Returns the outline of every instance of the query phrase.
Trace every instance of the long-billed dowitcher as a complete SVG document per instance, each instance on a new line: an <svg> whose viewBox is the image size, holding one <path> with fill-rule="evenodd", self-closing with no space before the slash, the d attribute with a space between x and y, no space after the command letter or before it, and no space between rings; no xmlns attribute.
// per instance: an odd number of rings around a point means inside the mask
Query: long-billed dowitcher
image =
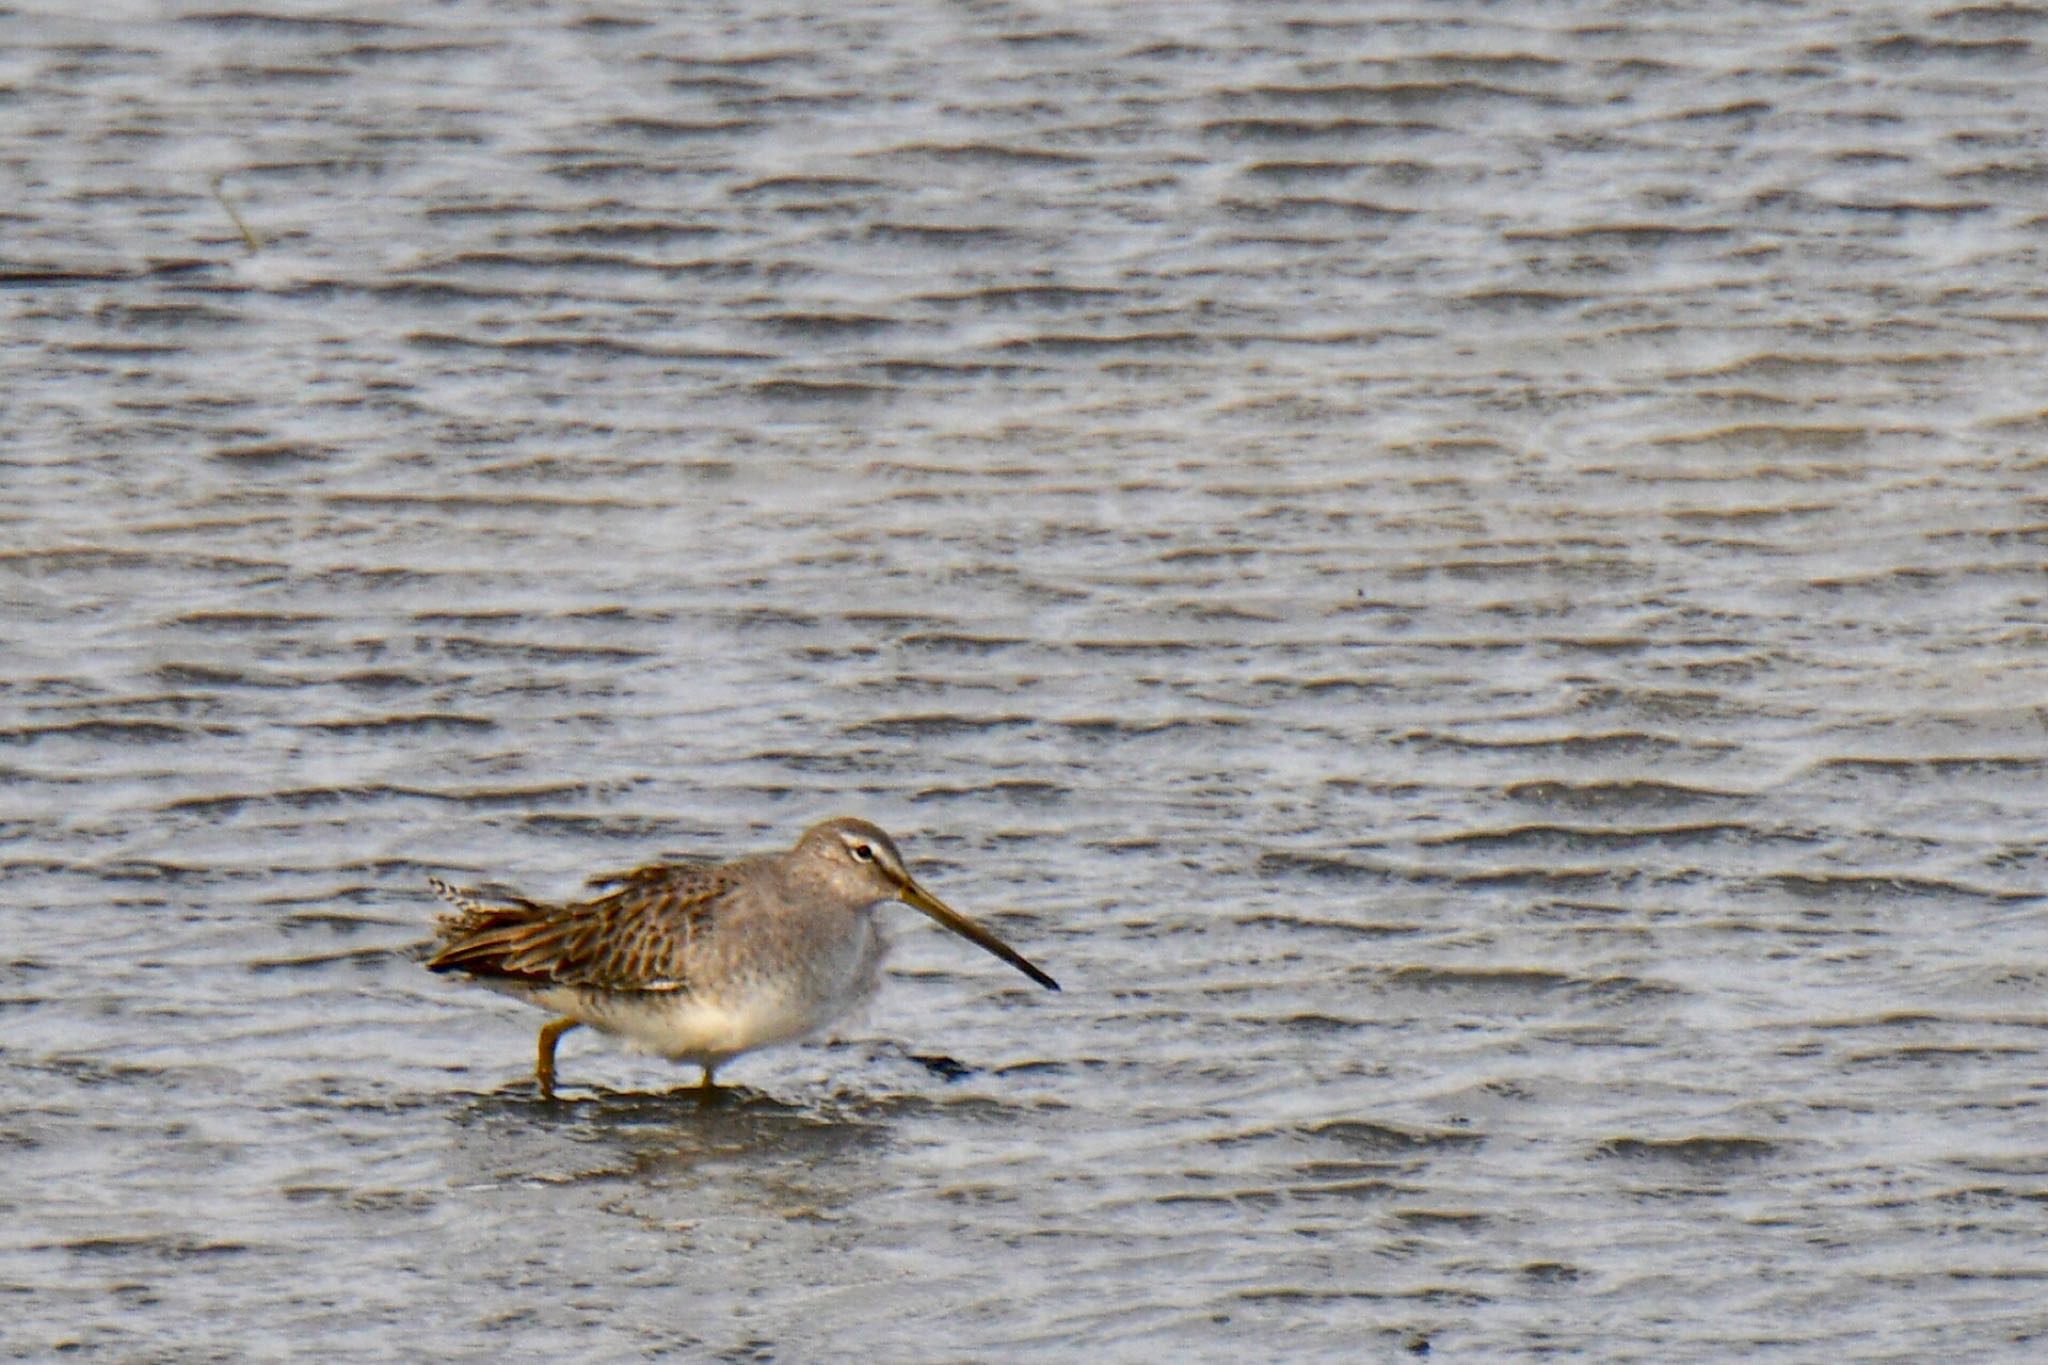
<svg viewBox="0 0 2048 1365"><path fill-rule="evenodd" d="M592 881L594 898L554 906L514 897L493 901L430 878L433 888L457 910L438 919L436 951L424 964L435 972L461 972L482 985L547 1009L556 1016L539 1030L535 1078L542 1096L553 1096L555 1050L561 1035L583 1024L625 1039L630 1047L702 1067L702 1087L711 1090L715 1068L744 1052L810 1036L873 995L884 946L873 913L883 902L904 901L1051 990L1060 989L1053 979L982 926L949 908L912 877L891 837L867 821L842 817L815 825L790 850L718 863L663 863Z"/></svg>

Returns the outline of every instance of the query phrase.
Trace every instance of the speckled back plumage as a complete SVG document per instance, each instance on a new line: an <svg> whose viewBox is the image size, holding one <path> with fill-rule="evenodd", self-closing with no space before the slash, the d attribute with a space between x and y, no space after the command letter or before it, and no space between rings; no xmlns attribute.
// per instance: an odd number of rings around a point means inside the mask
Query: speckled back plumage
<svg viewBox="0 0 2048 1365"><path fill-rule="evenodd" d="M691 989L683 968L696 941L709 930L721 900L733 893L740 880L733 865L655 864L596 882L609 888L602 897L552 906L512 896L494 903L435 879L433 888L458 911L438 920L439 947L424 965L436 972L460 971L475 978L536 986L565 985L612 991L671 991Z"/></svg>

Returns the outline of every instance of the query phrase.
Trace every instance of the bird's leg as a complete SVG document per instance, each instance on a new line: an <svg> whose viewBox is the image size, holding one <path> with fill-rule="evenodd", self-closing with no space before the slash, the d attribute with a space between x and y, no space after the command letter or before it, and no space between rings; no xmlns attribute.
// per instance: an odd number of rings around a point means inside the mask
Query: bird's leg
<svg viewBox="0 0 2048 1365"><path fill-rule="evenodd" d="M554 1099L554 1060L557 1043L562 1035L580 1025L576 1019L562 1017L551 1021L541 1028L538 1035L535 1081L541 1097L547 1099Z"/></svg>
<svg viewBox="0 0 2048 1365"><path fill-rule="evenodd" d="M713 1064L703 1064L701 1080L696 1092L700 1105L713 1102L720 1092L714 1081L714 1072L715 1068Z"/></svg>

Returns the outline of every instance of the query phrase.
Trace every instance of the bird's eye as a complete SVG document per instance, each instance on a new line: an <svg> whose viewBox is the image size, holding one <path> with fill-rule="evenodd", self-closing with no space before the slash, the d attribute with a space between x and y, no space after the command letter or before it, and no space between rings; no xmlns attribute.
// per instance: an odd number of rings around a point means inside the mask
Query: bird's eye
<svg viewBox="0 0 2048 1365"><path fill-rule="evenodd" d="M864 862L872 862L875 858L875 854L871 845L864 843L857 843L850 846L851 852L856 860Z"/></svg>

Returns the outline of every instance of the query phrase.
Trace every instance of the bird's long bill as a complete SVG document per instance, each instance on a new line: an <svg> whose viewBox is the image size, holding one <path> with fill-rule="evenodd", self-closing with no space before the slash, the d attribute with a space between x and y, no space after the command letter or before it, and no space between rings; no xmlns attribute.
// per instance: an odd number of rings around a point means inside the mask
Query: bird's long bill
<svg viewBox="0 0 2048 1365"><path fill-rule="evenodd" d="M1060 988L1055 980L982 926L951 909L913 880L906 880L899 895L901 900L924 913L944 927L976 944L991 954L1003 960L1046 988L1056 991Z"/></svg>

